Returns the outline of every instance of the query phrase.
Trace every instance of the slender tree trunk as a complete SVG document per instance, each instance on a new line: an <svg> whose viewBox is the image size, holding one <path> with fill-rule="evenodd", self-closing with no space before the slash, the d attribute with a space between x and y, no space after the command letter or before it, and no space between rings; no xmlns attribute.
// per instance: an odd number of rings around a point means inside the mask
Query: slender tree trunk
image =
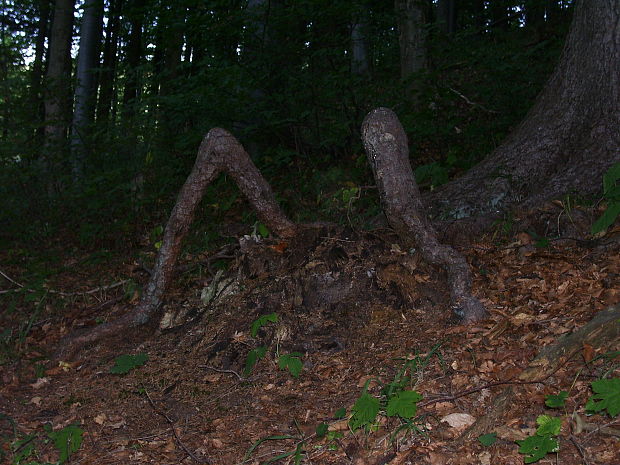
<svg viewBox="0 0 620 465"><path fill-rule="evenodd" d="M74 180L78 180L82 177L86 155L86 148L88 136L91 129L94 118L95 90L96 69L99 65L99 58L102 30L103 0L89 0L84 5L77 62L75 96L75 105L73 117L71 136L71 142Z"/></svg>
<svg viewBox="0 0 620 465"><path fill-rule="evenodd" d="M96 119L98 123L106 123L112 111L115 100L115 80L116 72L121 12L123 4L123 0L110 0L109 5L105 44L104 47L102 68L99 75L99 94L97 104L97 114Z"/></svg>
<svg viewBox="0 0 620 465"><path fill-rule="evenodd" d="M130 0L126 12L129 22L129 35L126 48L126 60L125 65L126 79L124 88L122 114L125 122L133 119L140 94L140 68L143 52L142 33L145 11L144 13L145 0Z"/></svg>
<svg viewBox="0 0 620 465"><path fill-rule="evenodd" d="M574 10L574 16L560 61L548 82L523 122L493 153L463 176L441 188L428 199L433 205L435 215L453 217L475 216L480 213L493 213L517 206L530 208L544 201L575 192L585 195L600 192L602 175L615 162L620 161L620 132L618 128L620 120L620 3L616 0L577 0Z"/></svg>
<svg viewBox="0 0 620 465"><path fill-rule="evenodd" d="M56 0L50 37L50 45L45 82L45 145L44 164L48 175L58 167L60 154L65 148L66 135L71 112L70 73L70 50L72 35L74 0ZM48 191L52 190L52 186L48 185Z"/></svg>
<svg viewBox="0 0 620 465"><path fill-rule="evenodd" d="M457 26L457 15L456 0L439 0L437 3L437 23L444 34L448 35L452 35L456 32Z"/></svg>
<svg viewBox="0 0 620 465"><path fill-rule="evenodd" d="M427 6L424 0L396 0L395 5L399 34L401 78L405 79L409 78L412 74L425 70L428 66L427 45L427 29L426 25L427 19Z"/></svg>
<svg viewBox="0 0 620 465"><path fill-rule="evenodd" d="M33 64L31 79L31 103L34 114L33 116L35 121L43 121L45 116L43 103L42 86L44 67L43 67L45 55L45 42L49 34L49 27L51 7L52 4L50 0L40 0L38 5L39 7L39 19L37 23L37 36L35 44L35 56ZM42 126L37 129L37 135L42 137L43 131Z"/></svg>
<svg viewBox="0 0 620 465"><path fill-rule="evenodd" d="M354 18L351 30L351 70L353 74L360 76L367 76L370 71L367 47L367 38L365 34L366 24L362 15L364 13L360 13Z"/></svg>

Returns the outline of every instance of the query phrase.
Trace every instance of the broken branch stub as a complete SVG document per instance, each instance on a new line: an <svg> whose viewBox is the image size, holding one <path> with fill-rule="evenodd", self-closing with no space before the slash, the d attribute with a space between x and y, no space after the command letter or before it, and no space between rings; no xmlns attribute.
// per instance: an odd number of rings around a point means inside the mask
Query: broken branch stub
<svg viewBox="0 0 620 465"><path fill-rule="evenodd" d="M194 218L196 208L203 196L206 187L223 171L229 174L249 201L260 219L272 232L281 237L292 237L296 232L296 225L288 219L279 206L269 185L260 173L240 143L228 132L220 128L214 128L203 138L193 169L183 186L165 228L162 242L153 271L138 306L120 318L112 322L98 326L85 333L70 336L62 342L57 357L67 357L72 355L83 345L131 328L148 323L161 306L165 294L172 280L176 263L181 250L182 242L188 231Z"/></svg>
<svg viewBox="0 0 620 465"><path fill-rule="evenodd" d="M453 311L457 317L466 322L472 322L488 316L486 310L480 301L471 294L472 279L469 266L464 257L452 247L439 243L436 233L425 213L420 194L409 160L408 141L403 128L394 112L387 108L377 108L367 115L362 125L362 136L364 147L376 181L382 206L388 221L403 243L410 247L414 246L419 249L424 259L445 269L447 273Z"/></svg>

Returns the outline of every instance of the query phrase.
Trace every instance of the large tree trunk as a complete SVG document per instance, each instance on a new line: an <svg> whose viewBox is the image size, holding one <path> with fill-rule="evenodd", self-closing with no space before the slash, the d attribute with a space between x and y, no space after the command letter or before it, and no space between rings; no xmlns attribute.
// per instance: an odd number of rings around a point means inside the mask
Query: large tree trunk
<svg viewBox="0 0 620 465"><path fill-rule="evenodd" d="M458 218L502 211L515 206L529 208L546 201L575 191L583 195L594 194L600 190L602 175L615 162L620 161L620 132L618 128L620 120L620 3L614 0L584 0L576 2L573 20L560 61L553 74L525 119L500 147L462 177L446 185L429 198L435 216Z"/></svg>

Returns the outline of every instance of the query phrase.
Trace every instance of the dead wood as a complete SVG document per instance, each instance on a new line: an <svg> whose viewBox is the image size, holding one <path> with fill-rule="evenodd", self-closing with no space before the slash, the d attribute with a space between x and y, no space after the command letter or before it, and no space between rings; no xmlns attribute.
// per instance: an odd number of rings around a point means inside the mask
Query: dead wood
<svg viewBox="0 0 620 465"><path fill-rule="evenodd" d="M582 350L584 344L589 344L595 349L600 348L606 350L618 350L620 345L620 304L597 313L592 320L571 334L564 336L556 342L542 349L540 353L518 377L519 382L527 382L542 381L550 376ZM511 385L497 396L489 412L478 420L460 436L459 442L469 441L489 432L500 423L503 416L512 403L515 387Z"/></svg>
<svg viewBox="0 0 620 465"><path fill-rule="evenodd" d="M453 311L457 317L467 322L479 320L487 316L486 310L480 301L471 294L472 278L468 264L463 256L452 247L439 243L436 232L427 217L409 160L408 141L403 128L394 112L386 108L377 108L367 115L362 126L362 136L364 145L379 191L382 206L388 221L399 237L407 246L418 248L426 261L444 268L447 273Z"/></svg>
<svg viewBox="0 0 620 465"><path fill-rule="evenodd" d="M206 187L222 172L229 174L249 201L260 219L272 232L281 237L289 237L295 235L296 225L287 218L277 203L269 185L259 172L242 146L232 135L223 129L213 128L203 139L192 171L181 190L165 228L162 244L157 257L155 266L138 306L115 321L101 325L79 334L72 334L60 343L60 348L56 354L56 358L71 357L79 348L102 339L148 323L160 308L165 294L173 278L176 261L181 251L182 242L193 221L196 208L203 196Z"/></svg>

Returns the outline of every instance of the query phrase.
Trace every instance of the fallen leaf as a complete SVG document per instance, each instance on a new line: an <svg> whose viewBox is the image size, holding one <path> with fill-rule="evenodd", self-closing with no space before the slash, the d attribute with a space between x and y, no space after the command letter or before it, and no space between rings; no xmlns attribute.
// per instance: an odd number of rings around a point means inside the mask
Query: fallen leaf
<svg viewBox="0 0 620 465"><path fill-rule="evenodd" d="M466 413L453 413L448 415L447 415L441 419L441 421L449 424L453 428L459 429L463 429L471 425L475 422L475 418L471 415Z"/></svg>
<svg viewBox="0 0 620 465"><path fill-rule="evenodd" d="M589 344L585 343L583 345L583 356L586 363L589 363L593 359L595 355L595 351L593 347Z"/></svg>
<svg viewBox="0 0 620 465"><path fill-rule="evenodd" d="M94 417L94 422L100 425L103 425L107 418L106 414L104 413L102 413Z"/></svg>
<svg viewBox="0 0 620 465"><path fill-rule="evenodd" d="M34 389L39 389L45 385L45 384L49 383L50 379L46 377L42 377L44 378L38 378L34 384L33 382L30 386Z"/></svg>

